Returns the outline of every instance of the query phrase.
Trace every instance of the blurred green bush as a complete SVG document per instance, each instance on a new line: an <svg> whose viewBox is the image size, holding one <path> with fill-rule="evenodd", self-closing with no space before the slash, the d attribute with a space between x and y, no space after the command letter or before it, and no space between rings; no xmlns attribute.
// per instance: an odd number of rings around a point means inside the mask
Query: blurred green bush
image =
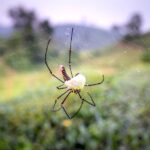
<svg viewBox="0 0 150 150"><path fill-rule="evenodd" d="M142 60L145 62L150 62L150 50L148 50L144 52L142 56Z"/></svg>
<svg viewBox="0 0 150 150"><path fill-rule="evenodd" d="M23 99L23 96L18 99L10 101L10 103L5 103L0 105L0 150L30 150L34 149L43 150L69 150L84 149L88 150L113 149L113 150L120 149L145 150L149 149L150 132L149 127L150 102L149 104L150 91L149 72L145 71L139 74L137 74L136 70L131 70L130 72L121 74L116 77L106 78L105 83L98 88L98 87L91 91L98 107L93 108L86 103L83 108L76 118L72 120L64 119L65 115L61 112L53 113L50 112L49 103L49 94L48 89L38 91L39 94L31 93ZM41 102L42 99L42 105L38 108L35 104Z"/></svg>

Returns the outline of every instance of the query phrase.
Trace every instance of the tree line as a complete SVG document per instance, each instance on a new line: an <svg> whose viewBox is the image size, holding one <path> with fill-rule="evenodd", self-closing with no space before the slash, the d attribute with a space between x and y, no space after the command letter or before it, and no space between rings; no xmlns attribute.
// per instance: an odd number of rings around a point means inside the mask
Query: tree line
<svg viewBox="0 0 150 150"><path fill-rule="evenodd" d="M19 62L19 58L20 59L20 63L21 65L21 61L26 58L26 62L30 63L35 64L41 63L43 60L43 48L41 44L39 44L43 38L47 40L49 36L53 33L53 28L50 23L47 19L41 20L39 20L37 15L35 11L31 10L29 10L21 6L17 7L15 7L10 9L8 12L8 14L12 21L13 25L13 29L15 32L2 43L5 43L5 48L2 54L1 55L3 54L6 59L6 61L9 65L13 66L13 64L17 64L17 61ZM22 58L24 59L21 60L21 57Z"/></svg>

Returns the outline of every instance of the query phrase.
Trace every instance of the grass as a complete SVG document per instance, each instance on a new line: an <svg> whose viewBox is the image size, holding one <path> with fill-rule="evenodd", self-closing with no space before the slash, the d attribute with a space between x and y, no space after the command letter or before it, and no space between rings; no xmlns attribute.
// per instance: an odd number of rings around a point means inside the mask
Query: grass
<svg viewBox="0 0 150 150"><path fill-rule="evenodd" d="M139 61L140 56L142 52L139 50L136 51L132 49L122 50L120 51L121 48L119 47L112 53L110 53L101 57L95 57L91 54L82 53L80 57L80 65L73 67L74 72L82 72L90 78L95 78L95 80L99 80L101 74L104 74L110 76L117 73L117 72L121 72L128 69L128 67L137 67L141 65ZM19 73L9 72L0 78L0 83L1 87L0 87L2 95L1 93L0 97L1 101L7 101L25 93L29 91L35 91L42 86L46 87L50 86L50 82L53 82L53 80L49 74L45 66L43 66L43 68L39 70L35 71ZM55 73L61 76L57 70L59 65L55 65L57 68L53 69ZM133 56L132 58L129 56Z"/></svg>
<svg viewBox="0 0 150 150"><path fill-rule="evenodd" d="M79 72L85 74L87 78L87 82L95 82L100 80L101 79L101 75L104 74L106 82L112 77L119 76L127 72L133 68L136 70L137 74L141 72L142 72L143 68L149 69L148 68L148 66L147 66L140 61L140 56L142 55L142 51L139 49L136 50L131 47L124 47L124 45L116 45L118 46L112 48L114 48L114 50L108 53L97 56L96 57L91 54L93 53L84 53L82 52L80 56L80 65L73 65L74 74L75 73ZM39 93L43 90L47 91L56 91L55 89L56 85L59 85L59 83L49 75L48 69L44 66L42 67L36 71L25 72L19 73L8 71L7 72L4 76L1 76L0 81L0 88L1 90L0 101L4 103L7 102L23 97L27 95L35 95ZM53 71L54 72L59 76L61 76L57 69L59 65L55 63ZM54 94L52 97L56 97ZM31 99L33 99L32 96ZM77 63L76 61L75 64Z"/></svg>

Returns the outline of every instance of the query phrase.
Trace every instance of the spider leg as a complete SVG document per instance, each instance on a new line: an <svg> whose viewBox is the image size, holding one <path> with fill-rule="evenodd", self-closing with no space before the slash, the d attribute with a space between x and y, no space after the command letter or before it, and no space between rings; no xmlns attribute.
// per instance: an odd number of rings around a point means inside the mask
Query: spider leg
<svg viewBox="0 0 150 150"><path fill-rule="evenodd" d="M61 84L63 85L60 85L56 87L58 90L65 89L68 87L61 87L65 84Z"/></svg>
<svg viewBox="0 0 150 150"><path fill-rule="evenodd" d="M67 99L67 98L70 94L72 91L70 91L61 104L62 107L65 113L69 119L71 119L75 117L79 112L81 109L84 101L81 99L81 104L78 110L71 116L68 114L64 106L63 105Z"/></svg>
<svg viewBox="0 0 150 150"><path fill-rule="evenodd" d="M72 40L73 34L73 29L72 27L71 34L70 44L69 53L69 67L72 78L73 76L73 75L71 67L71 50L72 46L71 48L72 44Z"/></svg>
<svg viewBox="0 0 150 150"><path fill-rule="evenodd" d="M104 82L104 75L102 75L102 80L100 82L92 84L85 84L85 86L93 86L101 84Z"/></svg>
<svg viewBox="0 0 150 150"><path fill-rule="evenodd" d="M64 106L63 106L68 97L71 93L73 91L70 91L66 96L61 104L61 106L63 109L68 118L71 119L71 118L67 112Z"/></svg>
<svg viewBox="0 0 150 150"><path fill-rule="evenodd" d="M79 112L81 109L84 101L82 99L81 104L79 108L76 112L76 113L71 116L70 119L74 118Z"/></svg>
<svg viewBox="0 0 150 150"><path fill-rule="evenodd" d="M87 93L89 96L91 100L91 102L88 101L83 98L82 97L80 93L78 93L79 96L81 100L86 102L90 105L94 106L95 108L96 105L91 95L87 92Z"/></svg>
<svg viewBox="0 0 150 150"><path fill-rule="evenodd" d="M54 109L56 104L59 99L69 91L70 91L70 89L66 91L56 98L56 99L52 108L52 111L55 112L60 110L61 108L61 107L57 109Z"/></svg>
<svg viewBox="0 0 150 150"><path fill-rule="evenodd" d="M51 40L52 39L49 39L46 47L45 58L45 63L51 75L61 82L64 83L64 81L63 81L55 75L54 75L52 71L48 65L47 58L47 53L49 44Z"/></svg>

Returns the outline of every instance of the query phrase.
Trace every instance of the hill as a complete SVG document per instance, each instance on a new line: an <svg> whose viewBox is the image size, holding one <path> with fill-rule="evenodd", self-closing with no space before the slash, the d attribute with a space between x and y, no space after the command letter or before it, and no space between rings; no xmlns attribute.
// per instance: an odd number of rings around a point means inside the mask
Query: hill
<svg viewBox="0 0 150 150"><path fill-rule="evenodd" d="M114 31L108 31L103 29L90 26L79 25L69 24L65 24L63 25L59 25L55 27L54 28L54 34L53 38L57 46L54 48L61 49L68 48L70 41L70 36L71 28L73 27L74 29L73 44L72 44L74 49L79 50L92 50L101 48L115 43L119 41L121 38L122 37L118 32Z"/></svg>
<svg viewBox="0 0 150 150"><path fill-rule="evenodd" d="M58 25L53 27L54 30L52 40L53 38L54 44L54 48L59 50L68 48L70 40L70 33L72 26L74 29L73 44L73 48L77 50L92 50L100 48L113 44L117 42L121 39L122 36L117 32L112 30L112 31L105 30L103 29L90 26L79 25L71 24L64 24L62 25ZM0 37L7 37L11 35L14 32L12 28L10 27L6 27L0 26Z"/></svg>

